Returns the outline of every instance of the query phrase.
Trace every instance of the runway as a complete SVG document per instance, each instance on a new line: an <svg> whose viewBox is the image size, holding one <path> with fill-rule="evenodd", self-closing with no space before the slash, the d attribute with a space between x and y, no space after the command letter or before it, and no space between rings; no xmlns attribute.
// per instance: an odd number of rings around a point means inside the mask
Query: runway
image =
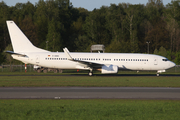
<svg viewBox="0 0 180 120"><path fill-rule="evenodd" d="M179 99L180 101L180 88L163 88L145 87L0 87L0 99Z"/></svg>

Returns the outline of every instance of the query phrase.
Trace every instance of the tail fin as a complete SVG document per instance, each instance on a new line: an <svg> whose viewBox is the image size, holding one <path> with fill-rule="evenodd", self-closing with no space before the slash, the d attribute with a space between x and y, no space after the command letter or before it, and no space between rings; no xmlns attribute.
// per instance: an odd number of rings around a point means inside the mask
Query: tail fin
<svg viewBox="0 0 180 120"><path fill-rule="evenodd" d="M24 34L14 22L15 21L6 21L8 28L12 44L14 52L18 53L25 52L50 52L36 47L35 47Z"/></svg>

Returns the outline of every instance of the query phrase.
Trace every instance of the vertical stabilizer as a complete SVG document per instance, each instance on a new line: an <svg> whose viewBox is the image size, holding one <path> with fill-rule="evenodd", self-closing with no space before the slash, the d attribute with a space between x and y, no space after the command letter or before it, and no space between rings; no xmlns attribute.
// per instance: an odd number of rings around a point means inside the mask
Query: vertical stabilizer
<svg viewBox="0 0 180 120"><path fill-rule="evenodd" d="M25 35L14 22L15 21L6 21L8 28L12 44L14 52L18 53L25 52L50 52L36 47L35 47L29 40Z"/></svg>

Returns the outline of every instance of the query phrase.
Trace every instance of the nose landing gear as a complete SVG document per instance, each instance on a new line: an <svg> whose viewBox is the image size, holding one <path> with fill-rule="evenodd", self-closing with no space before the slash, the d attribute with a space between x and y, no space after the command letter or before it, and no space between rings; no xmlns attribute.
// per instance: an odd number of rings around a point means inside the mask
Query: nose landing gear
<svg viewBox="0 0 180 120"><path fill-rule="evenodd" d="M92 76L94 74L91 72L89 72L89 76Z"/></svg>
<svg viewBox="0 0 180 120"><path fill-rule="evenodd" d="M159 72L160 73L166 72L166 70L158 70L157 72L157 76L159 76Z"/></svg>
<svg viewBox="0 0 180 120"><path fill-rule="evenodd" d="M159 73L157 73L157 77L159 77Z"/></svg>

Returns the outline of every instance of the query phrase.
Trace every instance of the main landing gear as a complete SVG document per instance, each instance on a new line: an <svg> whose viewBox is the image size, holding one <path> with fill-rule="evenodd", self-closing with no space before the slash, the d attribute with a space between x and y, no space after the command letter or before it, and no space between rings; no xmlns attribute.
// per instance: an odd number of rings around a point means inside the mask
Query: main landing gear
<svg viewBox="0 0 180 120"><path fill-rule="evenodd" d="M92 76L93 74L93 70L91 69L90 68L89 76Z"/></svg>

